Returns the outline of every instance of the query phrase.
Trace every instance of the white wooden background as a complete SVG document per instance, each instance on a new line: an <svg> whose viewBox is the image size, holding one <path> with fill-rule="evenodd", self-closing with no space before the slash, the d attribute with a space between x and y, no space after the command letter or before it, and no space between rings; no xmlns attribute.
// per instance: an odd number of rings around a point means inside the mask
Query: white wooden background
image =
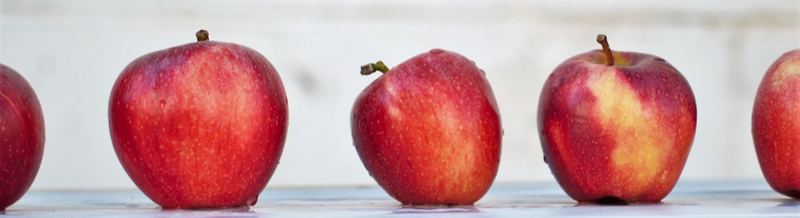
<svg viewBox="0 0 800 218"><path fill-rule="evenodd" d="M111 86L122 69L132 60L146 53L194 41L194 32L202 28L210 31L212 40L235 42L258 50L271 61L283 78L290 104L290 126L284 154L269 187L367 185L375 184L364 169L351 143L349 124L350 109L357 94L377 76L363 77L358 74L359 65L381 59L391 66L435 47L455 51L473 60L485 70L498 99L505 132L502 159L497 182L523 182L554 181L542 158L536 127L536 111L539 93L545 78L562 61L574 55L599 47L594 41L596 33L608 34L612 49L650 53L663 57L683 73L693 87L698 103L698 126L696 138L681 180L763 179L755 157L750 131L750 116L756 88L767 67L784 52L800 47L800 21L798 1L787 0L637 1L633 0L595 1L496 0L456 1L434 0L376 1L358 0L272 0L199 1L1 0L0 5L0 61L22 73L36 90L44 108L47 136L44 160L33 189L113 189L134 187L116 159L108 133L107 104Z"/></svg>

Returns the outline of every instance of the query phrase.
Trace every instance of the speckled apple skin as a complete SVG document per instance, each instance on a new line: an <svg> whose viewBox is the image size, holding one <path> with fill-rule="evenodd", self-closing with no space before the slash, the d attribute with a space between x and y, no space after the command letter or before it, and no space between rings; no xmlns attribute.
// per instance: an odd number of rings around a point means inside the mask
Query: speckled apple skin
<svg viewBox="0 0 800 218"><path fill-rule="evenodd" d="M760 84L755 99L752 117L752 133L756 152L762 172L769 185L776 191L784 195L800 199L800 50L792 50L782 55L769 67Z"/></svg>
<svg viewBox="0 0 800 218"><path fill-rule="evenodd" d="M0 211L4 210L17 201L25 194L32 184L39 170L43 155L45 139L45 129L42 109L36 94L29 84L19 73L4 65L0 64L0 196Z"/></svg>
<svg viewBox="0 0 800 218"><path fill-rule="evenodd" d="M460 204L473 204L485 194L495 179L500 159L502 131L499 111L493 92L483 72L471 61L459 54L439 49L435 49L414 57L393 68L371 83L357 98L352 111L351 126L355 147L367 171L388 194L404 204Z"/></svg>
<svg viewBox="0 0 800 218"><path fill-rule="evenodd" d="M113 87L109 103L109 127L114 148L121 164L134 183L151 199L165 209L180 208L217 208L253 205L271 177L278 164L283 148L287 131L288 119L287 100L282 82L274 67L259 53L249 48L231 43L211 41L201 41L174 47L144 55L130 63L119 76Z"/></svg>
<svg viewBox="0 0 800 218"><path fill-rule="evenodd" d="M605 54L600 49L575 56L560 64L546 80L539 99L538 126L541 144L546 161L559 184L570 197L581 202L594 202L608 197L630 202L658 202L668 195L678 180L687 159L696 129L696 105L694 96L686 79L673 67L661 58L646 54L630 52L614 52L616 66L607 66Z"/></svg>

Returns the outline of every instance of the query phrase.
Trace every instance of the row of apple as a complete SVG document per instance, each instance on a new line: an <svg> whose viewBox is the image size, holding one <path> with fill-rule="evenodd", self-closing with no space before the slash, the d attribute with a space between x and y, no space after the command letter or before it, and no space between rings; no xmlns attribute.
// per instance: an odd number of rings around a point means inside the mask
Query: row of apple
<svg viewBox="0 0 800 218"><path fill-rule="evenodd" d="M236 44L208 40L208 31L202 30L195 33L198 41L150 53L133 61L122 71L113 87L109 102L109 126L112 142L119 161L136 186L149 198L164 208L214 208L253 205L276 169L283 149L288 123L288 103L280 77L274 67L258 51ZM539 99L538 128L545 161L558 182L568 195L577 201L606 203L657 202L667 196L679 178L693 141L697 120L695 99L688 81L664 59L649 54L611 51L604 35L597 35L603 50L593 50L570 58L558 66L545 82ZM361 73L366 76L380 70L382 74L356 97L351 116L351 129L355 147L367 171L388 194L404 204L472 204L482 198L494 181L499 165L503 131L498 106L484 72L468 59L454 52L435 49L410 59L391 69L381 62L362 66ZM753 116L753 135L759 160L768 182L776 191L796 198L800 197L800 182L793 180L798 174L800 123L795 117L800 91L800 52L794 51L783 55L767 72L758 91ZM4 209L18 200L29 188L38 171L44 148L44 118L36 95L24 78L9 67L0 65L0 134L2 138L0 164L0 209Z"/></svg>

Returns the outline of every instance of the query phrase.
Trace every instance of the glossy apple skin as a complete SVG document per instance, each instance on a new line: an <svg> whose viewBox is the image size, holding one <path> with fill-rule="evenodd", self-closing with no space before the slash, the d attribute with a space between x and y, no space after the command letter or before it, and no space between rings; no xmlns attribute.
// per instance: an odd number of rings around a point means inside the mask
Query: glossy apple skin
<svg viewBox="0 0 800 218"><path fill-rule="evenodd" d="M4 211L8 207L17 201L25 194L32 184L39 170L43 155L45 139L45 130L43 114L38 98L31 86L19 73L4 65L0 64L0 100L0 211Z"/></svg>
<svg viewBox="0 0 800 218"><path fill-rule="evenodd" d="M357 98L352 110L351 127L355 147L366 169L376 181L388 194L404 204L428 204L469 205L480 199L490 187L497 173L500 159L502 131L498 107L492 90L483 72L472 62L459 54L439 49L433 49L408 60L385 73L365 88Z"/></svg>
<svg viewBox="0 0 800 218"><path fill-rule="evenodd" d="M205 41L191 43L147 54L131 62L119 76L113 87L109 102L109 127L114 148L122 166L133 181L149 198L166 209L179 208L217 208L253 205L271 177L278 164L283 148L287 131L288 119L287 100L282 82L274 67L259 53L249 48L231 43Z"/></svg>
<svg viewBox="0 0 800 218"><path fill-rule="evenodd" d="M607 66L603 51L595 50L572 57L557 67L546 81L539 100L538 123L541 144L546 161L559 184L570 197L580 202L598 202L610 198L627 202L659 202L672 190L680 175L687 159L696 129L696 105L694 96L686 79L673 67L661 58L646 54L630 52L614 52L616 66Z"/></svg>
<svg viewBox="0 0 800 218"><path fill-rule="evenodd" d="M800 113L797 112L800 108L800 50L792 50L782 55L769 67L760 84L755 99L752 117L752 133L756 152L762 172L770 186L776 191L784 195L800 199Z"/></svg>

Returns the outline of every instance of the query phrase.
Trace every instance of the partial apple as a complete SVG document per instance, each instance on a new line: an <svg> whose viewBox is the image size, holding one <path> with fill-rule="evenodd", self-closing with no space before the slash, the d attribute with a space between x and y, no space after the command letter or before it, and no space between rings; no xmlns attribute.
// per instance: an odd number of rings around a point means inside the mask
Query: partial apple
<svg viewBox="0 0 800 218"><path fill-rule="evenodd" d="M355 147L367 171L388 194L404 204L418 205L422 204L439 205L470 205L482 198L494 181L499 166L502 134L500 115L494 95L483 71L468 59L456 53L439 49L434 49L410 59L390 70L381 62L362 66L362 74L369 75L377 70L383 73L360 93L352 109L351 128Z"/></svg>
<svg viewBox="0 0 800 218"><path fill-rule="evenodd" d="M559 65L546 80L539 99L538 116L538 129L545 160L559 184L570 197L580 202L612 203L659 202L671 191L678 180L686 161L694 138L697 120L695 99L690 85L680 72L660 57L643 53L610 51L606 36L601 34L596 38L604 50L594 50L571 57Z"/></svg>
<svg viewBox="0 0 800 218"><path fill-rule="evenodd" d="M0 211L4 211L8 207L16 202L25 194L32 184L39 170L43 155L45 139L45 129L42 109L36 94L25 78L14 70L0 63L0 103L0 155L0 193Z"/></svg>
<svg viewBox="0 0 800 218"><path fill-rule="evenodd" d="M109 102L109 125L112 142L119 161L134 183L152 200L166 209L177 208L212 208L235 207L253 205L276 169L283 149L287 131L288 117L287 100L282 82L275 69L267 59L255 50L233 43L208 41L208 31L202 30L196 33L198 41L146 54L133 61L122 71L113 87Z"/></svg>
<svg viewBox="0 0 800 218"><path fill-rule="evenodd" d="M756 152L762 172L768 183L775 191L790 197L800 199L800 55L800 49L787 52L780 57L769 67L760 83L755 99L752 117L752 133Z"/></svg>

